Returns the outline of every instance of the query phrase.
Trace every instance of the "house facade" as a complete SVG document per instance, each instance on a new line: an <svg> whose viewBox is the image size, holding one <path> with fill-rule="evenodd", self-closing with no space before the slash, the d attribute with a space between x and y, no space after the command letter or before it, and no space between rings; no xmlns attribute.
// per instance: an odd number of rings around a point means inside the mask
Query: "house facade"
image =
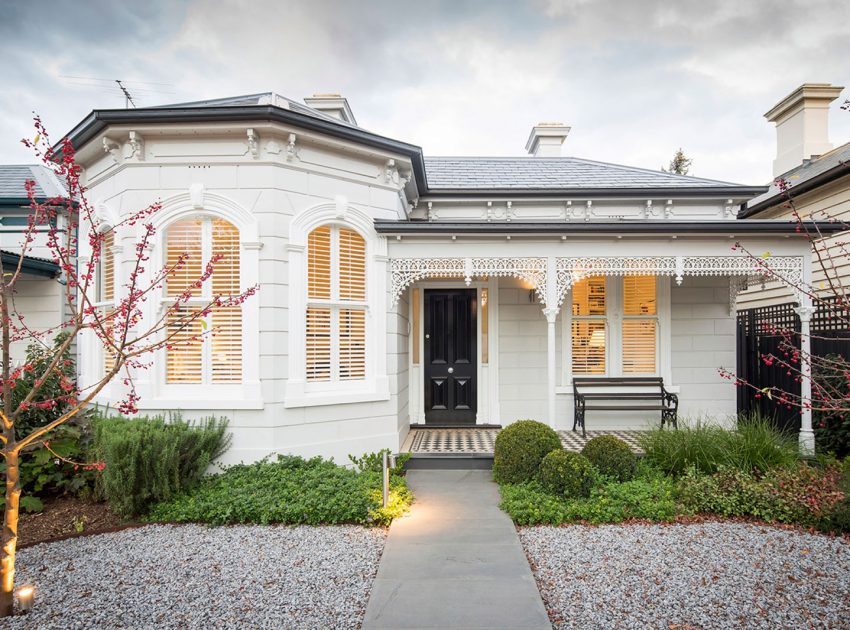
<svg viewBox="0 0 850 630"><path fill-rule="evenodd" d="M829 141L828 114L845 87L822 83L805 83L787 95L765 114L765 118L776 125L777 155L773 165L774 181L766 192L750 200L740 215L744 218L794 221L795 217L789 198L802 219L834 220L846 223L850 215L850 142L835 146ZM813 286L828 295L835 295L835 290L828 288L828 277L845 289L850 285L850 262L846 254L846 231L814 238L818 252L813 252ZM739 296L739 308L744 309L786 303L795 300L792 291L781 283L770 282L751 287Z"/></svg>
<svg viewBox="0 0 850 630"><path fill-rule="evenodd" d="M257 285L260 291L242 306L212 315L208 324L215 334L189 347L163 351L150 368L134 375L142 411L180 410L187 416L222 415L230 418L234 441L226 461L254 460L275 451L337 458L385 448L398 450L411 426L504 426L522 418L534 418L562 430L573 425L572 376L660 376L680 401L679 416L731 422L736 410L736 388L718 369L735 370L735 299L746 283L764 275L760 260L732 247L739 241L750 252L770 252L772 270L795 282L807 282L812 272L808 244L788 221L740 221L740 206L765 189L560 156L570 128L545 122L532 128L525 158L448 158L424 156L421 148L359 128L346 100L336 95L314 96L302 104L271 93L145 109L94 111L71 132L92 202L105 225L117 223L123 214L159 200L157 239L149 253L156 267L189 252L186 277L172 277L144 316L154 318L169 295L179 291L212 253L224 255L213 281L216 291L230 292ZM135 234L119 230L102 267L100 301L105 307L121 295L135 255ZM633 412L597 412L587 417L588 429L643 428L660 418ZM101 375L105 359L96 339L83 336L78 345L82 385ZM122 394L117 380L105 390L99 403L114 403ZM801 441L812 444L810 425L804 423Z"/></svg>
<svg viewBox="0 0 850 630"><path fill-rule="evenodd" d="M50 169L39 165L0 165L0 251L3 273L13 273L20 267L21 275L16 284L16 292L11 310L13 327L22 330L26 326L38 331L50 331L54 335L59 332L67 311L65 286L61 277L59 265L52 260L46 241L47 233L46 227L37 227L26 252L22 249L29 229L30 202L25 186L27 181L35 182L34 192L36 200L41 203L67 194L62 184ZM28 340L12 332L11 357L13 363L21 363L26 355ZM61 213L57 218L60 230L64 229L65 216Z"/></svg>

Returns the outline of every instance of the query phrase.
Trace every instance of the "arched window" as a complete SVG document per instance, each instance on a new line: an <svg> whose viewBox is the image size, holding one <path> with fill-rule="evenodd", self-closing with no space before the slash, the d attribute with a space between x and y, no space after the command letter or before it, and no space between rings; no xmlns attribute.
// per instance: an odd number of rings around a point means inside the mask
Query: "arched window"
<svg viewBox="0 0 850 630"><path fill-rule="evenodd" d="M307 261L306 349L306 381L311 382L330 382L363 380L367 378L366 331L367 289L366 282L366 242L357 231L337 225L321 225L308 234Z"/></svg>
<svg viewBox="0 0 850 630"><path fill-rule="evenodd" d="M222 257L215 265L213 274L182 308L186 311L197 310L208 304L213 295L234 295L240 293L240 237L238 229L226 220L212 217L194 217L175 221L166 230L166 265L175 265L183 254L188 255L185 264L168 277L165 291L166 301L181 294L201 276L209 260L216 254ZM180 344L166 350L165 381L170 384L239 383L242 379L242 306L215 309L208 317L196 320L189 326L180 323L179 313L173 313L168 323L167 334Z"/></svg>

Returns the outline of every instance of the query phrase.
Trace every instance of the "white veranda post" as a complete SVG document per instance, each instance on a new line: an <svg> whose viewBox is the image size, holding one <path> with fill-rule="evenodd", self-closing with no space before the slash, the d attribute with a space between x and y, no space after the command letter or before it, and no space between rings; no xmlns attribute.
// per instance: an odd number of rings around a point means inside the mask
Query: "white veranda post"
<svg viewBox="0 0 850 630"><path fill-rule="evenodd" d="M547 371L548 385L547 394L548 402L548 425L554 428L556 424L556 388L557 384L556 367L556 331L555 327L558 313L557 277L555 257L549 256L547 260L547 267L545 293L546 299L546 307L543 312L547 320Z"/></svg>
<svg viewBox="0 0 850 630"><path fill-rule="evenodd" d="M799 437L799 446L801 455L808 457L815 456L815 442L812 424L811 377L811 369L810 354L811 350L810 323L814 310L809 294L802 297L799 306L795 309L800 319L800 336L801 414L801 427Z"/></svg>

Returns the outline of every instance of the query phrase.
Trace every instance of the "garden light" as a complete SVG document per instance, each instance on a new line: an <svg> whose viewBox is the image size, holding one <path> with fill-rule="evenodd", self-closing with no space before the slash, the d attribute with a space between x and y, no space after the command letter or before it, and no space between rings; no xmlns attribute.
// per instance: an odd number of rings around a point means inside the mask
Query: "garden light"
<svg viewBox="0 0 850 630"><path fill-rule="evenodd" d="M22 612L26 613L30 611L34 604L34 597L35 591L34 586L28 585L22 587L17 591L17 595L20 608Z"/></svg>

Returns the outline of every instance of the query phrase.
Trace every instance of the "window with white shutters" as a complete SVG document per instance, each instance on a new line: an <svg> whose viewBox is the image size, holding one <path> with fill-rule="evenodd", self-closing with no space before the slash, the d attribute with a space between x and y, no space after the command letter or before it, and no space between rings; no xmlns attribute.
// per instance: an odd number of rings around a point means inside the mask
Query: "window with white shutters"
<svg viewBox="0 0 850 630"><path fill-rule="evenodd" d="M112 338L113 330L110 317L115 307L115 276L116 268L114 252L114 231L110 229L104 233L99 262L97 266L94 291L97 310L101 319L104 323L104 333L107 338ZM113 368L115 353L107 343L101 343L102 351L102 367L104 375Z"/></svg>
<svg viewBox="0 0 850 630"><path fill-rule="evenodd" d="M240 293L240 236L237 228L223 219L204 217L177 220L169 226L166 233L166 265L175 266L183 256L185 261L168 276L165 293L167 302L187 290L192 291L192 296L179 310L170 314L166 334L175 341L166 351L166 383L173 384L238 383L242 381L242 306L214 309L212 313L188 324L180 316L202 309L214 295L231 296ZM215 264L212 277L199 288L192 287L202 274L208 261L215 255L222 256Z"/></svg>
<svg viewBox="0 0 850 630"><path fill-rule="evenodd" d="M571 307L569 327L572 375L629 375L658 373L658 333L659 329L657 283L656 276L626 276L621 278L592 276L573 283L571 291Z"/></svg>
<svg viewBox="0 0 850 630"><path fill-rule="evenodd" d="M657 335L658 319L656 278L652 276L625 276L623 280L622 362L622 373L627 374L652 374L656 373L657 355Z"/></svg>
<svg viewBox="0 0 850 630"><path fill-rule="evenodd" d="M366 377L366 314L367 298L366 275L366 242L358 232L338 225L323 225L312 230L308 235L307 266L306 351L306 380L310 382L363 381Z"/></svg>

